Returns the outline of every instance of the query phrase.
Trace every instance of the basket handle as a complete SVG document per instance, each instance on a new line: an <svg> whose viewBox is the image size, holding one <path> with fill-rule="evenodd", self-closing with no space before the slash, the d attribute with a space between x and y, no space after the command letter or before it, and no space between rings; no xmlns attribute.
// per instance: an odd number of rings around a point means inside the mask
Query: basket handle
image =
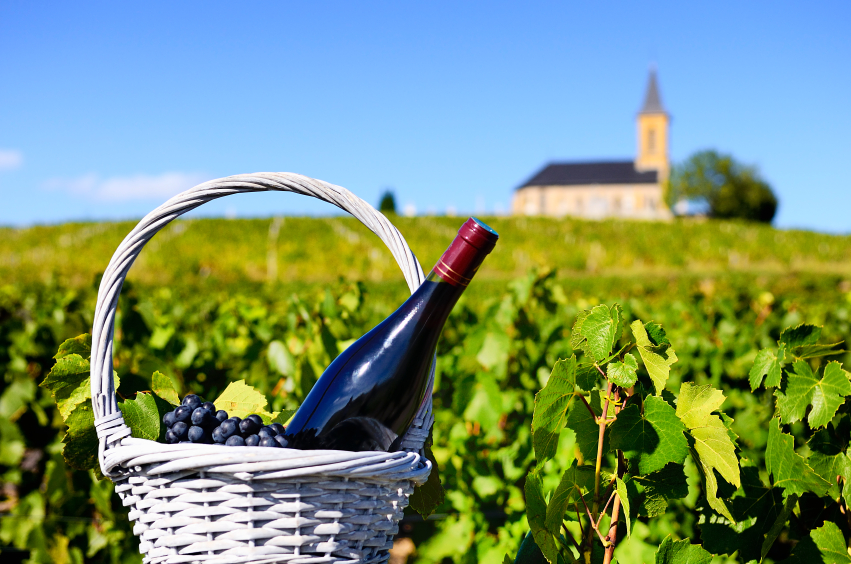
<svg viewBox="0 0 851 564"><path fill-rule="evenodd" d="M254 173L227 177L202 183L170 199L144 217L124 239L113 255L100 283L92 333L91 380L95 428L99 439L99 460L105 475L104 456L107 450L117 445L120 440L131 434L116 403L113 373L113 345L115 316L120 292L127 273L144 246L157 232L173 220L209 201L232 194L271 191L293 192L326 201L356 217L384 242L401 269L412 294L424 279L422 268L402 235L383 214L345 188L293 173ZM412 428L409 446L419 450L431 424L431 394L428 393ZM435 376L433 364L429 389L429 393Z"/></svg>

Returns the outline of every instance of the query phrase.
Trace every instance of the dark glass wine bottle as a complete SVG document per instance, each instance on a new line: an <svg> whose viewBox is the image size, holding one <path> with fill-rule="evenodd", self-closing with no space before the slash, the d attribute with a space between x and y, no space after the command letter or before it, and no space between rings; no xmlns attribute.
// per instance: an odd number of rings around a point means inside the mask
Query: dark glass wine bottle
<svg viewBox="0 0 851 564"><path fill-rule="evenodd" d="M330 364L314 386L287 427L287 438L293 448L362 451L374 450L395 451L424 400L439 335L452 309L485 258L495 246L499 234L476 218L470 218L459 230L458 235L414 294L391 315L350 346Z"/></svg>

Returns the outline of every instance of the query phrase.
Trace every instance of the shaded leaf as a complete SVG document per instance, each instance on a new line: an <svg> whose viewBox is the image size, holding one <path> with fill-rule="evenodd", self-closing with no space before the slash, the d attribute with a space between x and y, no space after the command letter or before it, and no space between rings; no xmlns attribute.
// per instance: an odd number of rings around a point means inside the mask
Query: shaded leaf
<svg viewBox="0 0 851 564"><path fill-rule="evenodd" d="M152 391L158 396L172 405L176 406L180 404L180 400L178 394L170 377L165 375L158 371L154 371L152 378Z"/></svg>
<svg viewBox="0 0 851 564"><path fill-rule="evenodd" d="M782 422L788 424L803 419L808 407L813 406L806 419L812 428L824 427L835 416L837 409L844 403L846 395L851 395L851 380L849 380L849 373L843 370L840 363L832 361L825 366L822 379L818 379L806 361L798 360L793 365L793 371L789 373L787 383L784 389L775 391L777 406Z"/></svg>
<svg viewBox="0 0 851 564"><path fill-rule="evenodd" d="M827 356L832 356L848 352L847 350L835 348L843 343L843 340L835 343L810 345L796 348L793 352L793 357L800 359L806 359L817 358Z"/></svg>
<svg viewBox="0 0 851 564"><path fill-rule="evenodd" d="M835 437L833 424L829 424L827 428L816 432L809 442L810 454L806 461L809 466L831 486L827 494L835 500L843 493L837 483L837 476L841 476L845 484L851 483L851 457L843 449L842 443Z"/></svg>
<svg viewBox="0 0 851 564"><path fill-rule="evenodd" d="M821 335L822 327L808 324L801 324L797 326L787 328L782 331L778 342L786 345L791 348L808 345L812 345L817 343Z"/></svg>
<svg viewBox="0 0 851 564"><path fill-rule="evenodd" d="M570 468L564 472L556 489L553 493L547 506L544 525L553 535L558 536L566 512L587 493L594 491L595 477L594 467L588 466L578 466L575 459Z"/></svg>
<svg viewBox="0 0 851 564"><path fill-rule="evenodd" d="M670 367L677 359L674 349L667 343L656 344L651 341L646 329L640 320L635 320L630 326L636 341L639 354L650 377L653 382L657 396L661 394L667 382L670 372Z"/></svg>
<svg viewBox="0 0 851 564"><path fill-rule="evenodd" d="M419 513L424 519L433 513L437 507L443 503L445 498L445 493L441 483L438 465L431 450L432 438L432 431L430 430L429 435L426 441L424 450L426 457L432 464L432 468L427 482L414 488L414 493L409 497L410 507Z"/></svg>
<svg viewBox="0 0 851 564"><path fill-rule="evenodd" d="M778 564L851 564L851 556L849 556L842 532L834 522L826 521L822 526L810 532L809 537L803 539L794 547L791 556Z"/></svg>
<svg viewBox="0 0 851 564"><path fill-rule="evenodd" d="M552 534L546 526L547 505L544 499L542 480L538 469L534 469L527 476L525 485L526 509L527 520L536 544L549 562L555 563L558 552L557 544Z"/></svg>
<svg viewBox="0 0 851 564"><path fill-rule="evenodd" d="M74 409L66 420L68 428L62 442L64 443L63 455L68 465L79 470L88 470L98 467L98 440L94 425L94 417L90 400L86 400Z"/></svg>
<svg viewBox="0 0 851 564"><path fill-rule="evenodd" d="M622 450L630 462L631 473L643 475L662 469L669 463L682 464L688 452L688 444L684 434L685 428L673 408L662 399L654 396L648 396L645 401L643 414L637 405L629 406L620 412L615 422L610 425L609 436L611 448Z"/></svg>
<svg viewBox="0 0 851 564"><path fill-rule="evenodd" d="M532 425L533 439L533 446L538 465L542 464L556 454L560 429L565 427L569 409L577 399L577 392L575 388L575 377L577 364L575 355L569 359L557 361L546 385L541 391L536 394Z"/></svg>
<svg viewBox="0 0 851 564"><path fill-rule="evenodd" d="M630 481L641 486L644 491L644 497L638 509L636 514L649 517L653 517L664 514L670 500L685 498L688 494L688 485L685 473L682 465L677 463L669 463L662 469L644 476L631 476Z"/></svg>
<svg viewBox="0 0 851 564"><path fill-rule="evenodd" d="M632 354L628 353L624 357L624 361L610 363L607 368L607 375L609 380L614 384L623 388L628 388L634 385L637 378L636 372L638 367L638 363Z"/></svg>
<svg viewBox="0 0 851 564"><path fill-rule="evenodd" d="M780 430L780 420L774 417L769 424L769 434L766 452L766 469L772 476L774 485L784 489L784 497L794 494L799 495L810 491L820 496L825 494L829 487L829 483L815 473L802 457L794 451L794 438Z"/></svg>
<svg viewBox="0 0 851 564"><path fill-rule="evenodd" d="M760 560L764 559L773 545L775 541L787 524L790 516L797 502L797 496L792 493L786 500L782 509L777 515L771 527L767 532L764 537L760 552Z"/></svg>
<svg viewBox="0 0 851 564"><path fill-rule="evenodd" d="M687 540L674 541L669 534L662 542L656 553L656 564L709 564L713 556L699 545L693 545Z"/></svg>
<svg viewBox="0 0 851 564"><path fill-rule="evenodd" d="M566 427L574 431L575 437L576 445L579 450L583 460L596 460L599 435L599 426L591 412L585 404L580 400L573 402L568 411L566 422ZM608 441L604 438L605 442L603 452L608 452Z"/></svg>

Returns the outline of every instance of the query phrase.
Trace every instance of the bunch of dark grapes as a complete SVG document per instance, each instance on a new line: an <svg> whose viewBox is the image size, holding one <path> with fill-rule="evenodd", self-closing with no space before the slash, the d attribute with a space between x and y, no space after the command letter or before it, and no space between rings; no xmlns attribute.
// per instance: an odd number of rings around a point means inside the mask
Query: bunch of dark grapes
<svg viewBox="0 0 851 564"><path fill-rule="evenodd" d="M183 398L181 405L163 416L163 421L167 428L166 443L171 444L187 442L209 444L215 443L236 446L288 447L288 441L284 438L285 428L279 422L264 426L259 415L253 414L243 419L236 417L229 417L226 411L216 409L212 402L205 402L196 394L189 394Z"/></svg>

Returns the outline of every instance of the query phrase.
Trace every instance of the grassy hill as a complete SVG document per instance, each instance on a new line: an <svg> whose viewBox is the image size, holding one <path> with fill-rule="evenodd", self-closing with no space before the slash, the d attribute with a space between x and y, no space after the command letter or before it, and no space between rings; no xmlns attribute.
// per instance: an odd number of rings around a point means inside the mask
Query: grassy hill
<svg viewBox="0 0 851 564"><path fill-rule="evenodd" d="M763 225L723 221L683 221L660 223L609 220L598 222L571 219L484 217L502 235L499 243L476 278L483 288L521 276L534 267L556 268L558 277L572 280L572 287L601 295L688 290L701 283L748 285L755 281L769 289L779 284L836 286L851 276L851 237L778 229ZM391 256L376 237L352 217L303 218L289 217L280 220L278 237L269 237L273 219L193 219L174 222L152 239L133 268L129 279L142 286L214 286L323 285L341 278L361 281L396 292L404 292L401 275ZM0 280L7 285L54 281L64 287L88 287L105 266L120 241L133 226L134 222L110 222L0 229ZM398 217L393 219L427 271L450 242L464 217Z"/></svg>

